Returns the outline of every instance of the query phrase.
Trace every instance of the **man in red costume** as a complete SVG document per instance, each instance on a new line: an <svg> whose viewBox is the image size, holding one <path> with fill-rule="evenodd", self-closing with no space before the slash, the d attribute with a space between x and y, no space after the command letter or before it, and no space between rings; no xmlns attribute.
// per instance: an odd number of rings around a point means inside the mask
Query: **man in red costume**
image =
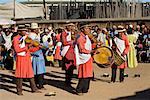
<svg viewBox="0 0 150 100"><path fill-rule="evenodd" d="M34 75L32 67L31 59L31 55L30 53L38 50L40 48L36 47L38 48L30 48L31 45L32 47L32 42L30 45L26 44L25 45L25 40L27 36L26 37L27 29L24 27L26 26L20 26L18 30L18 32L19 34L13 38L13 46L16 53L16 68L15 75L16 79L17 93L19 95L23 95L22 92L22 84L23 78L29 78L30 82L30 84L32 92L40 93L39 92L41 91L38 91L37 87L36 87L34 79Z"/></svg>
<svg viewBox="0 0 150 100"><path fill-rule="evenodd" d="M120 74L119 81L122 82L124 81L124 70L127 66L126 56L129 51L129 42L127 37L125 33L126 31L123 26L118 26L117 32L118 32L117 36L113 39L113 42L112 49L120 55L125 61L124 63L123 63L119 66L114 63L112 66L112 70L111 83L113 82L113 84L116 80L116 72L118 67L120 70Z"/></svg>
<svg viewBox="0 0 150 100"><path fill-rule="evenodd" d="M62 60L63 60L66 73L65 72L66 77L65 81L66 85L70 86L71 84L71 79L73 75L73 71L75 68L76 63L75 59L74 44L74 40L70 37L72 37L72 31L75 25L72 23L70 23L66 25L66 30L64 32L63 31L61 36L62 38L62 49L61 54L63 58Z"/></svg>
<svg viewBox="0 0 150 100"><path fill-rule="evenodd" d="M79 81L77 86L76 91L78 95L82 95L83 93L87 93L89 89L90 81L90 80L93 76L93 69L92 65L93 61L91 56L92 46L91 40L89 38L87 34L91 34L91 30L89 25L82 25L81 28L81 32L80 32L78 37L77 35L77 44L75 48L76 56L76 60L78 67L78 75Z"/></svg>

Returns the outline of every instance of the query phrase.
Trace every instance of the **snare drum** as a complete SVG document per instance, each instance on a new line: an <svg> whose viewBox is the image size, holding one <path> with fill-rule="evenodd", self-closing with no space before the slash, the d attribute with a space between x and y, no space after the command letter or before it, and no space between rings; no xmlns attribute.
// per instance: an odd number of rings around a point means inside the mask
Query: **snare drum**
<svg viewBox="0 0 150 100"><path fill-rule="evenodd" d="M125 58L124 58L115 51L113 51L114 57L114 64L118 66L119 66L125 62Z"/></svg>

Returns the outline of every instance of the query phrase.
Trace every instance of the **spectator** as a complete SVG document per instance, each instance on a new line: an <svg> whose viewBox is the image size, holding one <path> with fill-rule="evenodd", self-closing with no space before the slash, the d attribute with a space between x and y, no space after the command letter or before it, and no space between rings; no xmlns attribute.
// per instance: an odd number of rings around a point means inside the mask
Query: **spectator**
<svg viewBox="0 0 150 100"><path fill-rule="evenodd" d="M4 65L5 67L5 62L4 64L6 56L5 52L5 48L4 45L1 44L0 47L0 69L4 70L5 69Z"/></svg>

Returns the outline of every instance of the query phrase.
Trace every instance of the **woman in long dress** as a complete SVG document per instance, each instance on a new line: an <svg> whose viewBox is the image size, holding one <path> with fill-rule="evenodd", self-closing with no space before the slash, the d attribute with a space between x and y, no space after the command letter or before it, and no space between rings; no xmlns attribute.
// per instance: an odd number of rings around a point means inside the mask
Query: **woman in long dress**
<svg viewBox="0 0 150 100"><path fill-rule="evenodd" d="M128 32L128 36L129 44L130 47L128 55L127 54L128 60L128 66L129 68L133 68L137 67L138 63L137 64L136 52L134 43L136 43L137 39L136 35L134 34L132 33L134 33L132 28L130 28Z"/></svg>

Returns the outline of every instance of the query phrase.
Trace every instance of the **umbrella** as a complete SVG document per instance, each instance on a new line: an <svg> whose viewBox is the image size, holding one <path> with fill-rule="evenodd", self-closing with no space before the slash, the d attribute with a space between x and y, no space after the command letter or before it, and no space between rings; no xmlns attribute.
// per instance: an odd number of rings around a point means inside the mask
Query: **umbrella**
<svg viewBox="0 0 150 100"><path fill-rule="evenodd" d="M0 25L7 25L16 24L16 22L12 20L8 19L1 19L0 17Z"/></svg>

